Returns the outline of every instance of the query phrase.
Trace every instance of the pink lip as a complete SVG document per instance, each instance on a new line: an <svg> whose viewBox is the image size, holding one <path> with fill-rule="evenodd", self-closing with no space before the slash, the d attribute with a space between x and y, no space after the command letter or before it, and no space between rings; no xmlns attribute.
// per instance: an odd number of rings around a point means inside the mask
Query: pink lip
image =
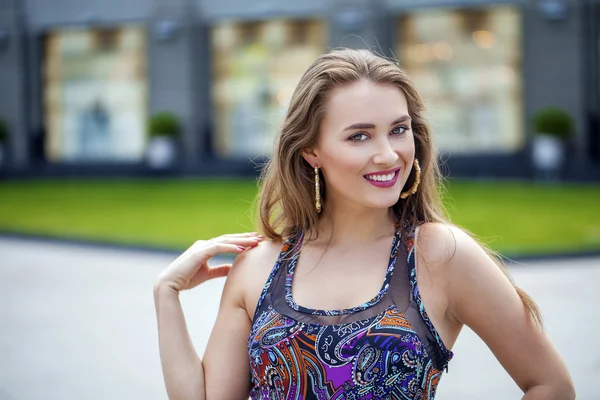
<svg viewBox="0 0 600 400"><path fill-rule="evenodd" d="M365 180L376 187L385 188L393 187L396 183L398 179L399 175L399 169L395 169L393 170L378 172L377 175L386 175L394 172L394 176L392 180L384 182L379 181L375 181L368 179L365 175ZM374 175L372 174L367 174L370 175Z"/></svg>
<svg viewBox="0 0 600 400"><path fill-rule="evenodd" d="M383 171L379 171L367 174L366 174L367 176L372 175L385 175L399 171L400 168L396 168L394 169Z"/></svg>

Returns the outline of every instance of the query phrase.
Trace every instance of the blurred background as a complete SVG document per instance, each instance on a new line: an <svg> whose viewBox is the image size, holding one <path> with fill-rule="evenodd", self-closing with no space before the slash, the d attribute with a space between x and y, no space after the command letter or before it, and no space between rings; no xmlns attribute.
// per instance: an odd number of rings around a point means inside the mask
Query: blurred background
<svg viewBox="0 0 600 400"><path fill-rule="evenodd" d="M600 371L600 349L574 345L600 332L599 295L591 286L600 276L600 0L101 0L0 0L0 301L0 399L69 398L166 398L160 377L151 294L153 278L173 256L196 240L255 228L253 206L261 164L268 159L294 89L304 71L321 54L335 47L367 48L394 59L409 73L425 101L447 183L443 198L453 222L468 229L495 250L520 264L510 264L518 283L531 290L549 321L549 332L570 364L583 399L600 399L590 378ZM448 398L516 398L519 390L475 337L466 335L457 345L465 354L441 385ZM198 349L203 348L218 306L222 282L187 300Z"/></svg>

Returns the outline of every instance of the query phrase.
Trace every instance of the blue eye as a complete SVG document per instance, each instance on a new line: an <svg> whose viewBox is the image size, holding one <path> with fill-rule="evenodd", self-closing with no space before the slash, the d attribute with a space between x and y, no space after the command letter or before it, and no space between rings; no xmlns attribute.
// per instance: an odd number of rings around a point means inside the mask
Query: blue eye
<svg viewBox="0 0 600 400"><path fill-rule="evenodd" d="M362 141L367 139L369 137L364 133L357 133L349 138L349 140L356 142Z"/></svg>
<svg viewBox="0 0 600 400"><path fill-rule="evenodd" d="M392 130L392 134L397 135L401 135L405 133L409 128L408 128L404 126L398 126ZM400 130L402 131L399 131Z"/></svg>

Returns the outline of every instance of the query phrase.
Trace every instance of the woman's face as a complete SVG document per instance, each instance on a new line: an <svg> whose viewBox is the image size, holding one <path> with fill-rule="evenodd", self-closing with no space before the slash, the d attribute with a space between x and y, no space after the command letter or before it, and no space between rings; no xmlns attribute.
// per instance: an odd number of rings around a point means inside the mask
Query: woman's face
<svg viewBox="0 0 600 400"><path fill-rule="evenodd" d="M372 208L388 208L396 203L409 176L415 155L415 147L406 97L401 90L391 84L379 84L364 79L350 85L337 87L330 92L317 146L311 153L313 157L311 164L319 166L325 178L328 203L356 205Z"/></svg>

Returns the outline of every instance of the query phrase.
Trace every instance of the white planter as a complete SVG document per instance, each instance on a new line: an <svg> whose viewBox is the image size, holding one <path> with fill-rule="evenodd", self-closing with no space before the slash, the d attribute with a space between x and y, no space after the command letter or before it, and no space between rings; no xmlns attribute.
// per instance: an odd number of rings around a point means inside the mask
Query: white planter
<svg viewBox="0 0 600 400"><path fill-rule="evenodd" d="M562 166L564 162L564 157L565 149L564 142L556 137L544 134L537 134L534 138L532 152L532 160L535 168L541 171L545 171L550 172L559 170Z"/></svg>
<svg viewBox="0 0 600 400"><path fill-rule="evenodd" d="M176 142L172 137L162 136L157 136L150 139L146 154L146 160L148 165L153 169L165 169L170 167L175 163L177 155Z"/></svg>

